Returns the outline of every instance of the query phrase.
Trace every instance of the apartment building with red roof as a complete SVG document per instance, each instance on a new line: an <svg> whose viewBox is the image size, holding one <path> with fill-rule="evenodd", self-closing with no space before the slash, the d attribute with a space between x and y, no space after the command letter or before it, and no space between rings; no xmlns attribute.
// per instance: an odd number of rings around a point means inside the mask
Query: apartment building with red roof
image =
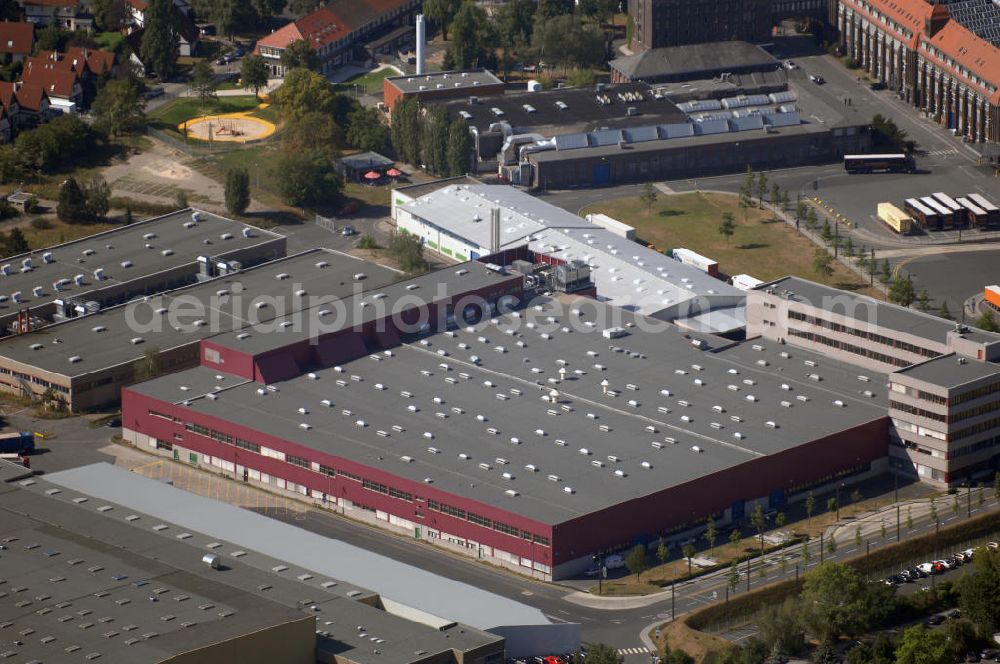
<svg viewBox="0 0 1000 664"><path fill-rule="evenodd" d="M2 21L0 25L0 62L19 62L32 53L34 43L34 24L27 22Z"/></svg>
<svg viewBox="0 0 1000 664"><path fill-rule="evenodd" d="M84 101L83 87L76 73L61 61L56 61L39 57L28 57L22 75L22 81L25 85L38 86L44 91L51 105L52 109L61 112L76 113Z"/></svg>
<svg viewBox="0 0 1000 664"><path fill-rule="evenodd" d="M20 127L33 125L48 115L50 104L46 93L41 85L18 82L13 83L0 81L0 104L9 120L12 132Z"/></svg>
<svg viewBox="0 0 1000 664"><path fill-rule="evenodd" d="M409 34L412 39L412 26L421 4L420 0L333 0L327 4L258 40L254 52L262 56L268 64L272 77L284 77L285 69L281 62L281 56L291 43L304 39L318 55L320 63L319 71L325 75L350 62L370 62L373 56L371 48L364 48L371 42L389 34L398 35L395 41L403 41Z"/></svg>
<svg viewBox="0 0 1000 664"><path fill-rule="evenodd" d="M93 16L87 12L81 0L18 0L24 10L26 21L39 26L55 25L66 30L83 30L88 31L93 28Z"/></svg>
<svg viewBox="0 0 1000 664"><path fill-rule="evenodd" d="M945 4L930 4L922 0L838 0L837 25L845 52L873 77L898 93L906 101L970 143L1000 143L1000 48L954 18Z"/></svg>

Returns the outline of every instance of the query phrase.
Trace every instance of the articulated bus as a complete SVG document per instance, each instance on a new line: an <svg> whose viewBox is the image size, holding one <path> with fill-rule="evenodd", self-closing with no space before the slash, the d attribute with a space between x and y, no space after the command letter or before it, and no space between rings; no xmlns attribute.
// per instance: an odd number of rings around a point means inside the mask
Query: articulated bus
<svg viewBox="0 0 1000 664"><path fill-rule="evenodd" d="M965 211L968 222L971 226L982 229L988 224L988 217L986 212L971 202L968 198L961 197L956 199L957 203L962 206Z"/></svg>
<svg viewBox="0 0 1000 664"><path fill-rule="evenodd" d="M844 169L849 173L871 173L875 171L912 173L916 170L915 162L912 156L905 154L892 154L844 155Z"/></svg>
<svg viewBox="0 0 1000 664"><path fill-rule="evenodd" d="M967 215L965 209L949 196L942 192L932 193L932 197L945 208L951 211L950 222L946 219L945 222L945 227L959 227L964 226Z"/></svg>
<svg viewBox="0 0 1000 664"><path fill-rule="evenodd" d="M904 205L906 212L923 228L937 228L940 223L939 215L933 210L925 205L919 200L915 198L905 199Z"/></svg>
<svg viewBox="0 0 1000 664"><path fill-rule="evenodd" d="M952 211L944 206L931 196L920 197L922 203L936 213L938 220L937 225L929 228L936 230L940 230L946 226L951 226Z"/></svg>
<svg viewBox="0 0 1000 664"><path fill-rule="evenodd" d="M987 225L992 226L1000 224L1000 209L983 196L977 193L969 193L966 197L969 201L984 211L987 217Z"/></svg>

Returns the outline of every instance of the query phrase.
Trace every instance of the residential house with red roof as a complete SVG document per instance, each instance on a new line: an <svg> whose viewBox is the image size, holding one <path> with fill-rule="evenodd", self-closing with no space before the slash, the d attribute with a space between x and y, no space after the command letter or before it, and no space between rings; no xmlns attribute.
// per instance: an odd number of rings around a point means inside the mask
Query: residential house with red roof
<svg viewBox="0 0 1000 664"><path fill-rule="evenodd" d="M41 87L49 101L51 110L64 113L77 113L84 102L83 88L77 74L62 61L58 61L37 57L28 57L22 75L22 81L25 85Z"/></svg>
<svg viewBox="0 0 1000 664"><path fill-rule="evenodd" d="M421 5L420 0L333 0L327 4L258 40L255 50L269 64L271 77L283 77L286 69L281 63L281 55L291 43L303 39L316 51L320 62L320 72L327 76L343 65L353 62L370 62L377 45L380 53L386 50L385 38L390 37L394 44L412 38L414 19Z"/></svg>
<svg viewBox="0 0 1000 664"><path fill-rule="evenodd" d="M26 21L41 26L55 25L67 30L83 30L88 31L93 28L93 17L86 10L81 0L18 0L24 10Z"/></svg>
<svg viewBox="0 0 1000 664"><path fill-rule="evenodd" d="M843 46L848 56L852 58L872 76L893 90L909 103L968 141L978 143L1000 143L1000 48L954 18L945 4L930 4L922 0L838 0L837 20Z"/></svg>
<svg viewBox="0 0 1000 664"><path fill-rule="evenodd" d="M27 126L31 126L48 116L50 104L45 90L39 85L20 82L12 83L0 81L0 104L3 108L10 122L12 130Z"/></svg>
<svg viewBox="0 0 1000 664"><path fill-rule="evenodd" d="M0 144L5 144L10 142L12 137L12 131L11 124L3 107L0 107Z"/></svg>
<svg viewBox="0 0 1000 664"><path fill-rule="evenodd" d="M33 23L2 21L0 25L0 63L19 62L32 53L34 45L34 27Z"/></svg>

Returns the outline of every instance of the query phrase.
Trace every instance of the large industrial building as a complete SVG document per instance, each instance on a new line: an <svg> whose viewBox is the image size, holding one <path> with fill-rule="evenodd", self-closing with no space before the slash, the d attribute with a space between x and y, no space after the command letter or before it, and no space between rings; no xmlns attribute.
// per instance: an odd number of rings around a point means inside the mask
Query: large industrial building
<svg viewBox="0 0 1000 664"><path fill-rule="evenodd" d="M313 664L500 664L506 648L519 655L575 648L579 642L579 625L553 624L536 609L248 511L174 488L104 463L36 477L19 467L0 460L0 538L3 559L0 630L3 635L3 657L12 661L59 662L95 661L188 664L216 662Z"/></svg>
<svg viewBox="0 0 1000 664"><path fill-rule="evenodd" d="M486 185L444 180L434 188L427 184L398 188L393 191L392 214L398 229L420 237L426 248L459 261L489 256L503 264L511 264L525 245L537 260L570 268L575 264L585 270L597 299L628 310L671 322L692 331L726 335L742 331L744 324L744 293L696 268L683 264L620 234L545 202L513 187ZM497 214L496 227L490 218Z"/></svg>
<svg viewBox="0 0 1000 664"><path fill-rule="evenodd" d="M271 320L315 305L317 298L331 300L390 283L402 277L399 272L334 251L313 250L245 269L226 262L224 272L211 277L197 273L199 262L193 260L165 273L155 274L145 282L183 284L198 277L201 282L161 292L158 287L135 288L136 281L120 285L113 280L117 272L110 269L108 283L128 290L130 302L76 316L48 326L0 339L0 389L38 400L48 393L70 410L79 411L118 404L121 388L135 381L136 364L153 352L159 371L173 371L198 364L198 341L222 331L248 327L265 328ZM186 233L195 233L175 221L154 226L146 233L166 236L176 226ZM116 237L116 247L129 247L131 242ZM284 254L284 237L280 239L280 253ZM90 291L83 296L89 301L94 295ZM48 270L59 264L43 265ZM84 246L100 246L96 241Z"/></svg>
<svg viewBox="0 0 1000 664"><path fill-rule="evenodd" d="M890 461L894 470L938 484L953 485L1000 470L1000 363L1000 336L926 314L789 276L747 292L747 336L818 352L834 360L854 364L866 371L889 372Z"/></svg>
<svg viewBox="0 0 1000 664"><path fill-rule="evenodd" d="M903 99L942 125L976 143L1000 141L1000 7L988 0L932 3L921 0L837 0L837 25L845 52L873 77L901 95Z"/></svg>
<svg viewBox="0 0 1000 664"><path fill-rule="evenodd" d="M303 497L397 531L546 578L560 578L583 570L592 554L665 535L672 539L708 516L740 520L754 499L776 507L797 494L850 475L883 470L888 444L884 374L861 382L855 369L819 354L789 349L775 342L735 344L685 335L672 325L581 296L532 297L546 287L500 267L471 262L349 299L336 323L312 334L290 331L244 338L230 332L202 342L202 366L127 388L123 395L123 435L140 448Z"/></svg>

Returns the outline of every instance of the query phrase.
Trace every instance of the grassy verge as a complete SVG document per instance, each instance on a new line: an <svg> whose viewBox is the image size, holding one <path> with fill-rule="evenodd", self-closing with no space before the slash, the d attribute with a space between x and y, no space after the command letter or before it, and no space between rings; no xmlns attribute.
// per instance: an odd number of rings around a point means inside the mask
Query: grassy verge
<svg viewBox="0 0 1000 664"><path fill-rule="evenodd" d="M815 271L813 264L814 244L767 211L756 208L740 209L736 195L691 193L669 196L659 195L657 201L649 208L637 197L616 198L592 205L582 210L581 214L601 212L635 227L639 238L661 252L682 246L717 260L722 271L730 275L746 273L766 281L789 275L798 276L848 290L854 290L870 294L866 284L841 264L834 262L834 273L826 278ZM718 232L722 215L727 212L733 214L735 233L729 240Z"/></svg>
<svg viewBox="0 0 1000 664"><path fill-rule="evenodd" d="M249 111L256 108L260 103L254 95L218 97L204 101L195 97L178 98L156 109L148 115L149 124L154 128L177 132L177 126L186 120L206 115L240 112Z"/></svg>
<svg viewBox="0 0 1000 664"><path fill-rule="evenodd" d="M22 228L25 238L32 249L37 249L75 240L118 227L115 223L69 224L54 218L46 218L45 222L50 222L43 228L36 228L29 224Z"/></svg>
<svg viewBox="0 0 1000 664"><path fill-rule="evenodd" d="M334 85L335 91L343 93L353 93L356 85L359 93L366 94L378 94L382 92L383 88L383 80L388 77L399 75L394 69L387 68L377 71L373 71L358 75Z"/></svg>

